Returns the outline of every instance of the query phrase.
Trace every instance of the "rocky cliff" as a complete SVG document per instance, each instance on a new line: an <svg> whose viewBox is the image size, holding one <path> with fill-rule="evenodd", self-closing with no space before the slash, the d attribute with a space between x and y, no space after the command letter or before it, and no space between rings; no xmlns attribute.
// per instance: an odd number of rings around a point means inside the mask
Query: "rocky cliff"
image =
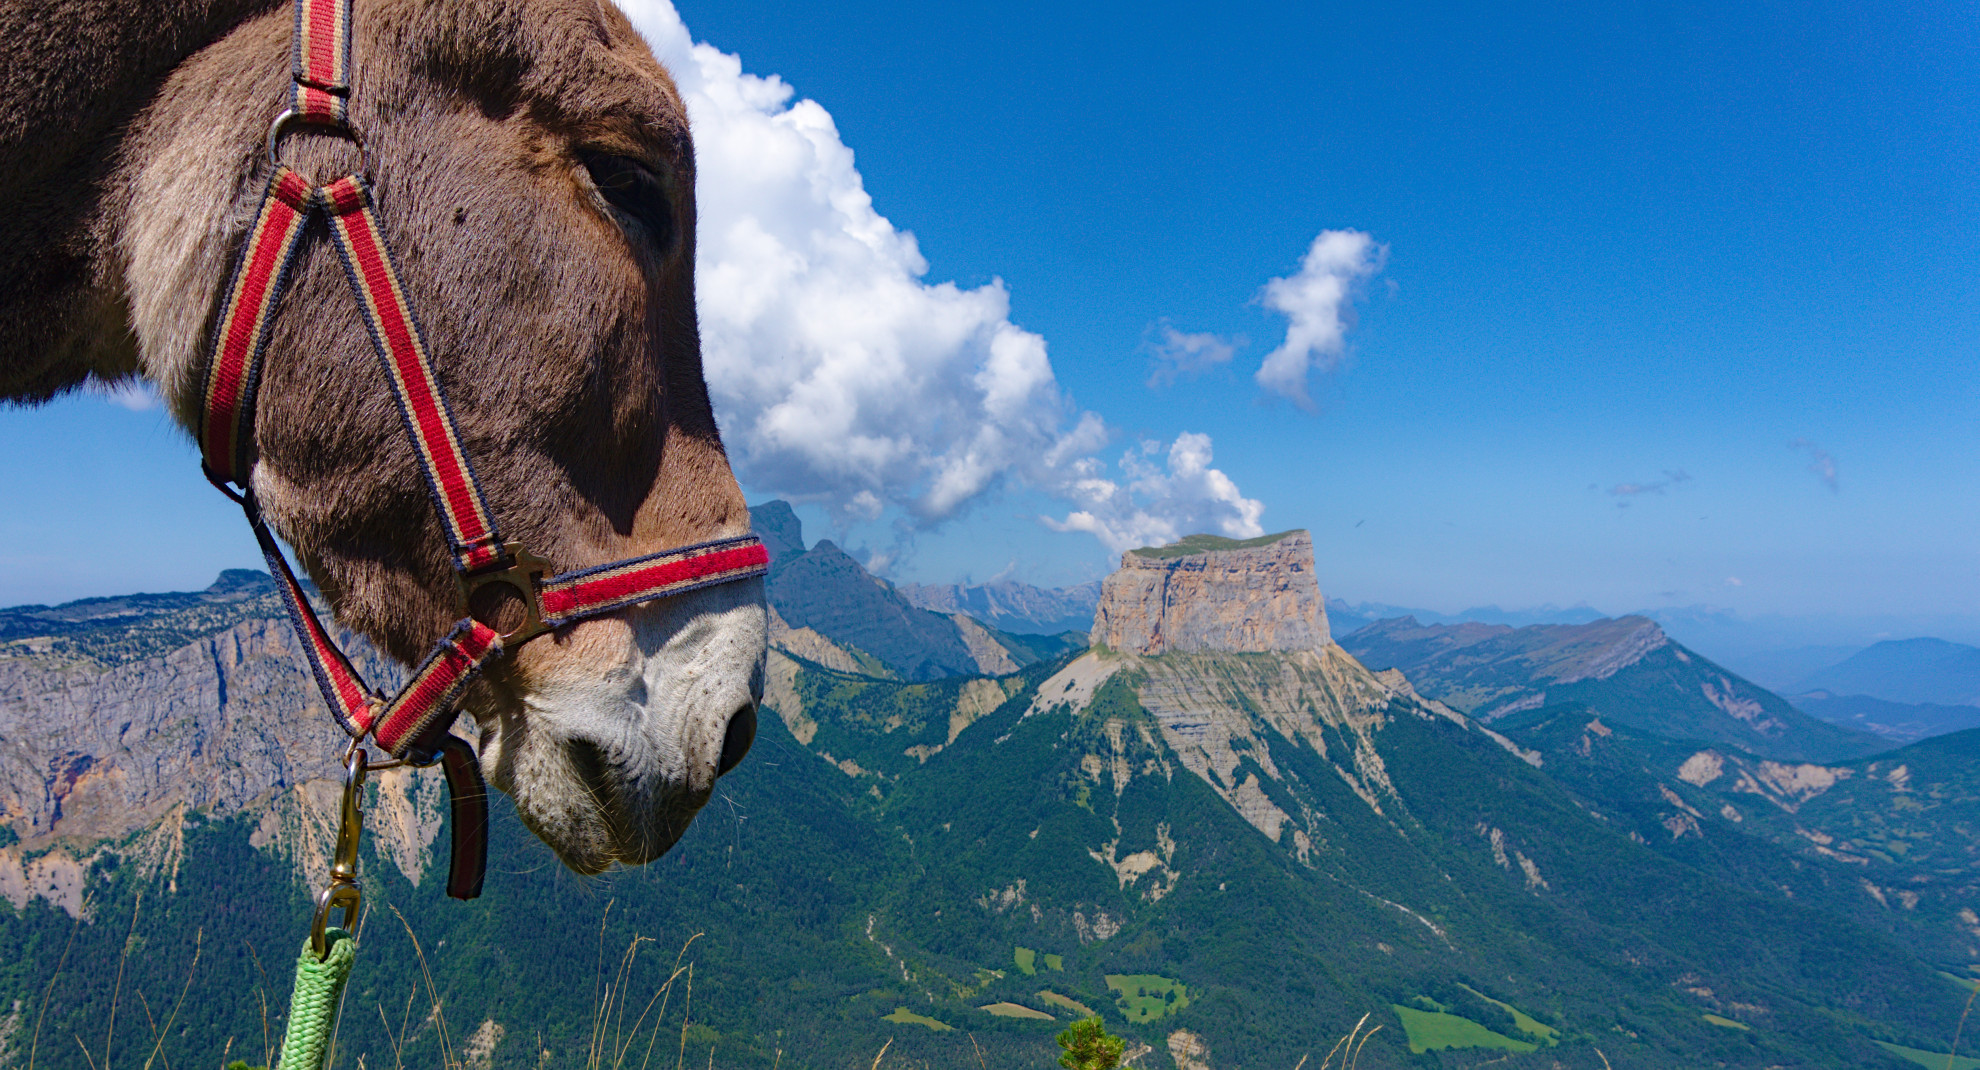
<svg viewBox="0 0 1980 1070"><path fill-rule="evenodd" d="M1331 642L1325 607L1315 576L1311 537L1304 529L1243 541L1198 534L1171 546L1130 551L1123 555L1121 567L1104 581L1094 623L1093 642L1124 653L1150 655L1172 652L1253 652L1319 650Z"/></svg>

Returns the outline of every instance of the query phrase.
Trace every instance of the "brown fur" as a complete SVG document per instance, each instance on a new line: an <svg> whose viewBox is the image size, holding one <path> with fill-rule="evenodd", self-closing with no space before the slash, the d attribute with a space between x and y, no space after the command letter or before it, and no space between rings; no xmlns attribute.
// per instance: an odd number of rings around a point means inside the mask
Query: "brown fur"
<svg viewBox="0 0 1980 1070"><path fill-rule="evenodd" d="M693 295L693 157L684 107L670 79L620 12L602 0L356 0L352 115L375 183L381 218L469 454L502 531L565 571L749 530L747 511L719 441L702 374ZM0 200L13 208L0 222L0 396L31 403L94 378L142 374L157 382L181 423L195 423L198 378L227 260L241 240L268 172L261 139L286 98L292 8L260 0L0 0ZM334 604L339 618L403 660L418 659L458 616L450 563L408 441L327 235L311 238L273 326L256 418L259 456L255 485L266 513ZM575 156L580 147L638 158L669 185L678 228L670 248L656 252L627 237ZM489 683L499 693L572 671L587 641L583 630L531 643ZM358 164L346 142L300 134L284 140L283 160L323 182Z"/></svg>

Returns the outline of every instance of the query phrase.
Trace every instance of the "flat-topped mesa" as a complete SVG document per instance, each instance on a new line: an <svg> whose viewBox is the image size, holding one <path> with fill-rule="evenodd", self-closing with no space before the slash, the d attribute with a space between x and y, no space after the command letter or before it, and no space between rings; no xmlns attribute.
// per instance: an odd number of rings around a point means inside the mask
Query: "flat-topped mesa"
<svg viewBox="0 0 1980 1070"><path fill-rule="evenodd" d="M1322 595L1315 576L1311 537L1307 531L1295 530L1243 541L1196 534L1169 546L1124 552L1120 568L1104 580L1093 632L1093 642L1125 653L1150 655L1173 651L1265 652L1323 648L1331 639Z"/></svg>

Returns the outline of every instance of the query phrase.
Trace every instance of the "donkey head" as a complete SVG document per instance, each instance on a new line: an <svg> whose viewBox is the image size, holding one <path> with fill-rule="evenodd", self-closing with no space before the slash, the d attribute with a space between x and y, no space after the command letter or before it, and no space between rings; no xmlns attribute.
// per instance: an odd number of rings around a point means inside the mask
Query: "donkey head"
<svg viewBox="0 0 1980 1070"><path fill-rule="evenodd" d="M363 168L373 177L381 219L467 451L502 531L561 572L747 532L749 515L720 443L702 374L694 298L694 162L685 109L673 83L625 18L605 0L359 0L354 23L351 123L360 143L298 131L280 141L281 161L320 182ZM577 871L650 861L669 848L752 740L767 636L762 583L754 580L706 589L568 627L528 643L491 669L469 696L489 780L514 796L523 819ZM319 236L301 256L271 330L255 419L255 495L345 623L402 660L416 660L461 616L453 570L413 452L331 244ZM269 171L262 135L286 96L291 18L286 6L247 21L176 68L125 140L124 224L116 239L140 361L189 428L197 425L200 371L223 280ZM485 620L520 607L475 606Z"/></svg>

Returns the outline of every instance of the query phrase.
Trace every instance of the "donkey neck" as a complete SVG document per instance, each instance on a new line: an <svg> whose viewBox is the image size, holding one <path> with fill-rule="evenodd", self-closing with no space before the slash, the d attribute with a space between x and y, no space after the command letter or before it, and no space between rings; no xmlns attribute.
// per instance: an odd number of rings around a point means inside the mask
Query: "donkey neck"
<svg viewBox="0 0 1980 1070"><path fill-rule="evenodd" d="M92 374L108 378L129 373L134 367L109 253L116 197L106 196L126 129L177 65L251 16L279 6L278 0L0 0L0 68L10 72L0 83L0 202L12 207L0 217L0 321L21 326L0 336L0 399L34 402L75 386Z"/></svg>

